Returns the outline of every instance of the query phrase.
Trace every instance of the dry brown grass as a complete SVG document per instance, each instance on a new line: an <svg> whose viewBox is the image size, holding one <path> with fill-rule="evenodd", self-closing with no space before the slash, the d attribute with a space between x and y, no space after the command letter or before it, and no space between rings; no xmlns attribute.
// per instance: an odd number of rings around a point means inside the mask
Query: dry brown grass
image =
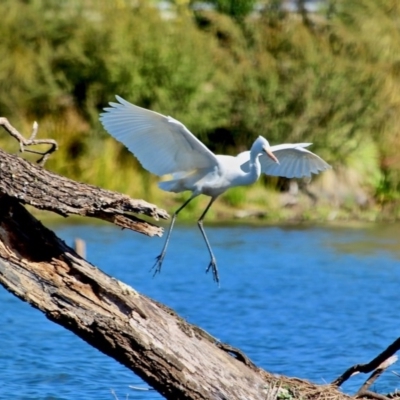
<svg viewBox="0 0 400 400"><path fill-rule="evenodd" d="M278 376L263 372L264 378L267 383L265 390L266 400L295 400L299 399L304 400L347 400L352 397L341 392L336 386L330 384L322 385L317 385L303 379L282 376L276 377Z"/></svg>

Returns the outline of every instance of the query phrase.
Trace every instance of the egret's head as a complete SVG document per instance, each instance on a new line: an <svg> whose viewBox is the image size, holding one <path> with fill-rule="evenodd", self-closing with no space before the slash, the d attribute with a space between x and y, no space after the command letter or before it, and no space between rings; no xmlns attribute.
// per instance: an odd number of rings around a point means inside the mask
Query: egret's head
<svg viewBox="0 0 400 400"><path fill-rule="evenodd" d="M256 145L256 147L259 153L264 153L275 162L279 164L279 162L278 160L271 150L271 147L268 141L264 137L260 136L259 136L255 142L254 145Z"/></svg>

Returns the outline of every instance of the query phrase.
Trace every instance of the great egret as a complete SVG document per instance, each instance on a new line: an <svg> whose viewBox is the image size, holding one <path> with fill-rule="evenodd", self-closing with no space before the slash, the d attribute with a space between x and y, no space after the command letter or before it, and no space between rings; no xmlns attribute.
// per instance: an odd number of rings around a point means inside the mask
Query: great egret
<svg viewBox="0 0 400 400"><path fill-rule="evenodd" d="M219 278L216 260L203 227L203 219L216 198L231 187L251 184L257 181L261 173L290 178L310 177L312 173L316 174L329 168L328 164L318 156L306 149L311 143L285 144L270 146L266 138L259 136L254 142L250 151L243 152L236 157L224 155L215 155L180 122L172 118L134 105L116 95L118 103L110 102L110 107L104 108L105 112L99 116L104 127L112 136L123 144L134 154L145 169L158 176L172 175L172 179L160 182L159 187L166 191L179 193L188 190L192 192L191 196L177 209L173 215L162 250L154 266L155 274L160 272L177 215L193 199L202 193L212 198L198 220L198 224L210 255L210 262L206 271L212 269L214 281L219 282Z"/></svg>

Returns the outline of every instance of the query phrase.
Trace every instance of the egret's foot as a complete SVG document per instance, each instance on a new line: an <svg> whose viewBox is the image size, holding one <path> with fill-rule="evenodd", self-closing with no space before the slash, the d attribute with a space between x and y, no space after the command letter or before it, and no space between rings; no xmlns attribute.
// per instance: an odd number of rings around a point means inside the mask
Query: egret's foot
<svg viewBox="0 0 400 400"><path fill-rule="evenodd" d="M206 273L208 273L210 269L212 269L213 277L214 281L218 283L219 285L219 277L217 265L216 260L213 256L210 261L210 263L206 270Z"/></svg>
<svg viewBox="0 0 400 400"><path fill-rule="evenodd" d="M152 268L151 267L151 271L154 270L154 272L153 277L157 275L157 274L161 272L161 269L165 254L161 253L160 255L156 257L156 261Z"/></svg>

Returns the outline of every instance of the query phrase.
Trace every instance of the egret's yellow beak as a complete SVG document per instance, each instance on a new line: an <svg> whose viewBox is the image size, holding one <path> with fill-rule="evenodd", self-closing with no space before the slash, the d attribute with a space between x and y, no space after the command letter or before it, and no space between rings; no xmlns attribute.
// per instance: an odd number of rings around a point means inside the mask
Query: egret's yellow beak
<svg viewBox="0 0 400 400"><path fill-rule="evenodd" d="M264 147L264 150L267 155L275 162L278 164L279 164L279 160L277 158L272 152L269 148Z"/></svg>

